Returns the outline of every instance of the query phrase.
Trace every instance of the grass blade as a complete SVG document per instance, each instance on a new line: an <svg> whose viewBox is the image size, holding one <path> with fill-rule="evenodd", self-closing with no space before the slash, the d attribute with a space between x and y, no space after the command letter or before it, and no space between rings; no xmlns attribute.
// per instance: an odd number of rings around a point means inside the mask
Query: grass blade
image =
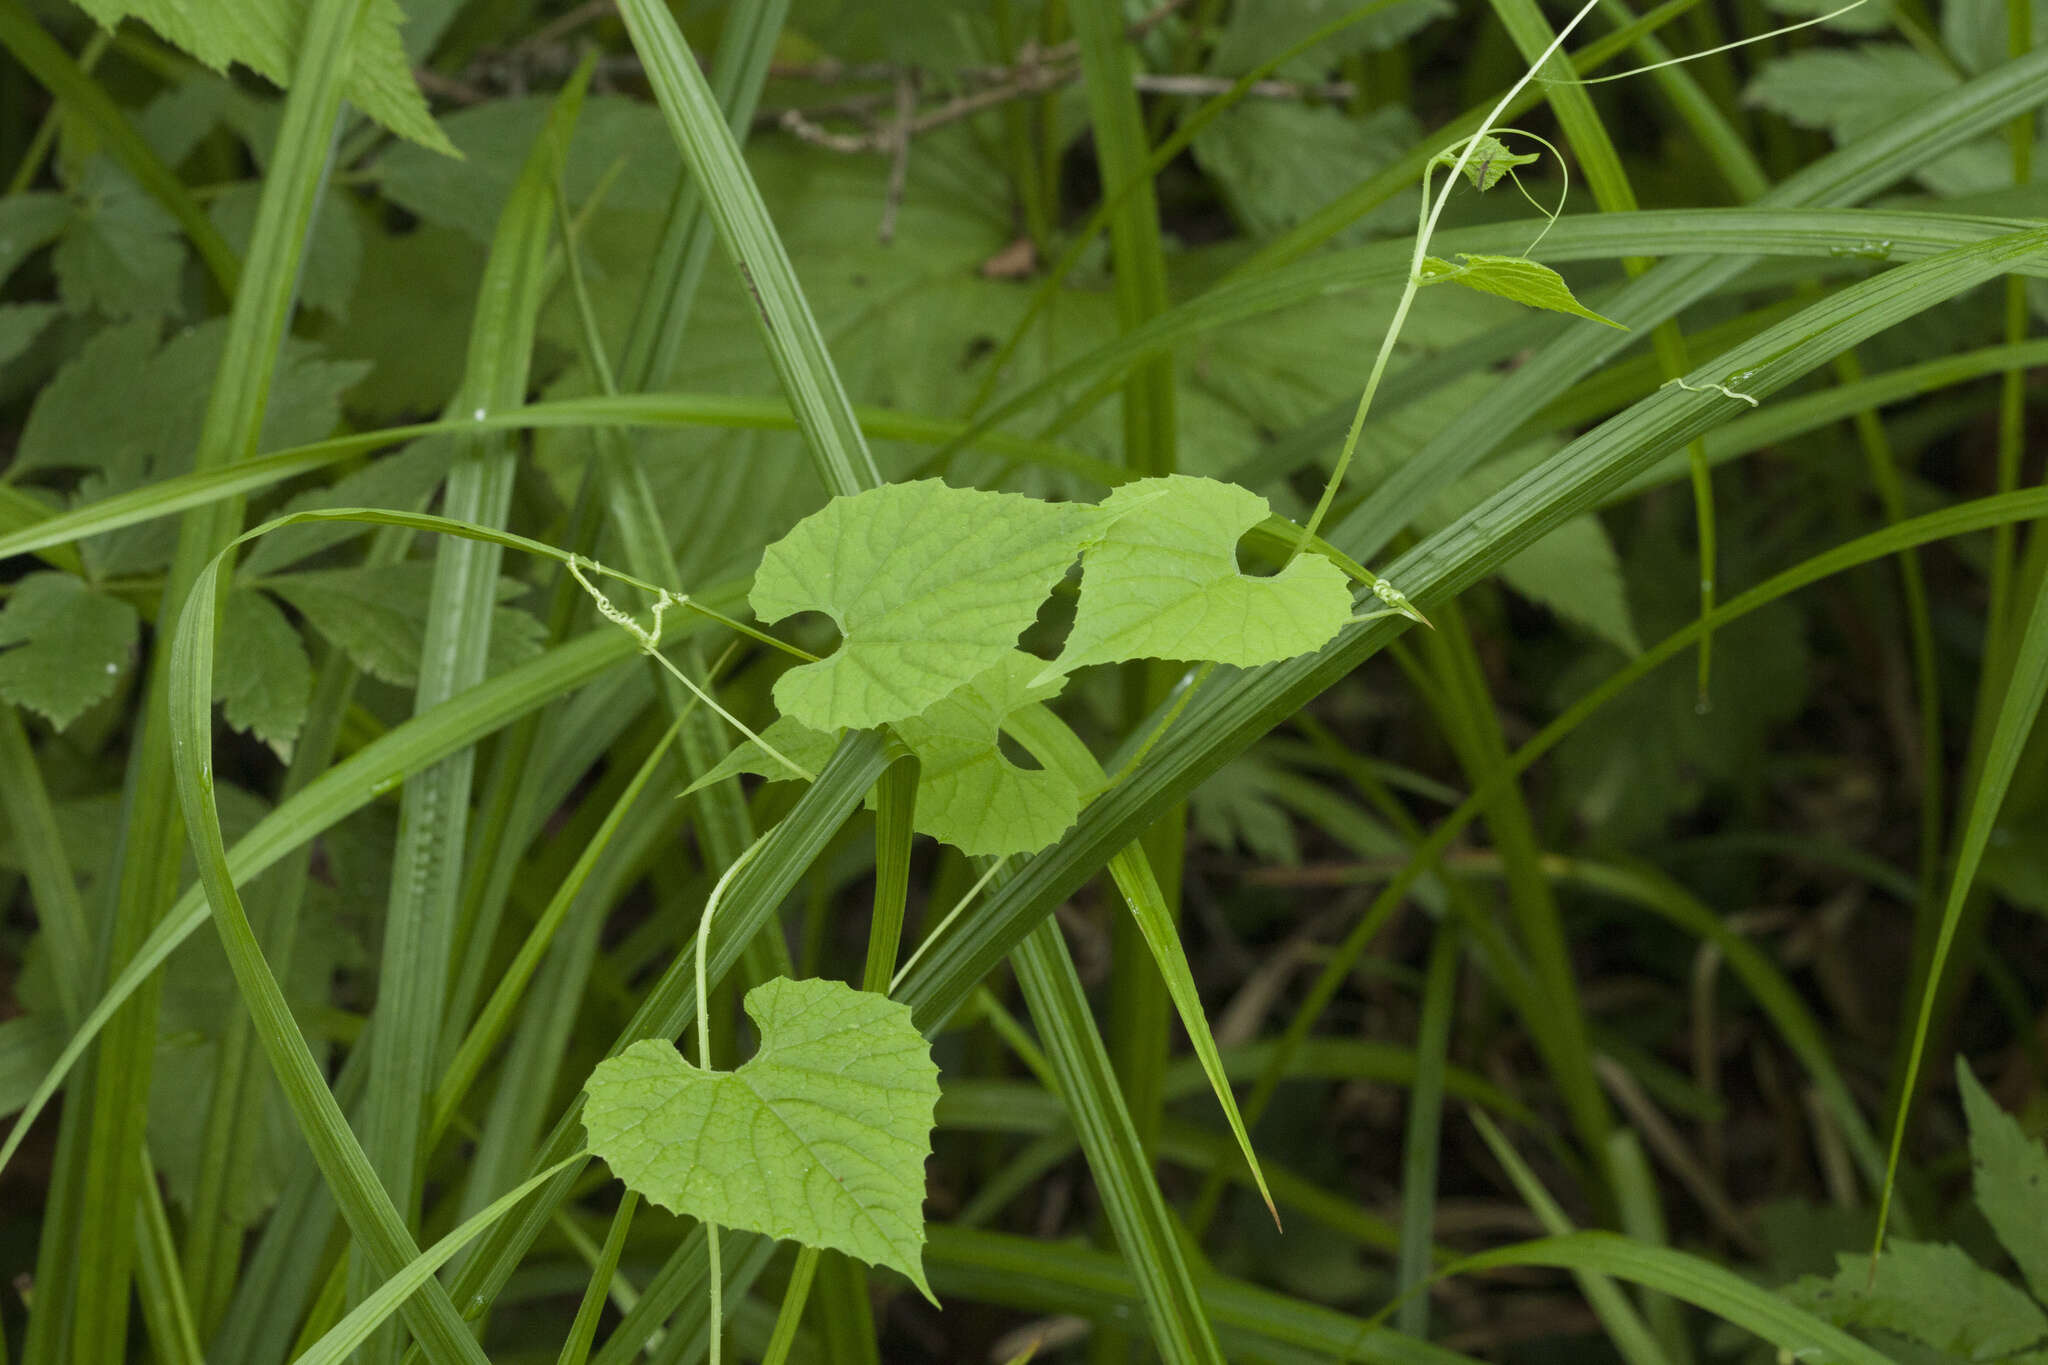
<svg viewBox="0 0 2048 1365"><path fill-rule="evenodd" d="M1146 1162L1064 942L1053 923L1043 922L1017 947L1012 960L1090 1164L1125 1263L1136 1278L1152 1330L1153 1345L1168 1363L1223 1360L1172 1220Z"/></svg>
<svg viewBox="0 0 2048 1365"><path fill-rule="evenodd" d="M227 466L256 454L270 385L289 318L308 229L321 191L360 0L318 0L309 12L248 255L193 460L198 471ZM78 1215L42 1241L38 1264L42 1320L59 1313L73 1318L69 1341L62 1343L64 1365L106 1365L123 1358L142 1128L154 1053L159 987L146 984L101 1040L91 1073L73 1092L82 1102L67 1109L66 1127L89 1124L87 1145L66 1150L87 1165L78 1175ZM241 523L241 503L229 498L186 516L160 602L158 634L123 796L127 814L109 890L108 930L101 942L104 978L111 981L136 954L172 901L185 851L178 829L164 706L172 679L168 651L161 648L190 587ZM54 1365L53 1342L43 1326L31 1326L29 1365Z"/></svg>
<svg viewBox="0 0 2048 1365"><path fill-rule="evenodd" d="M882 482L790 262L716 100L674 18L658 0L623 0L619 9L694 181L701 186L719 236L750 294L772 360L828 491L847 495Z"/></svg>

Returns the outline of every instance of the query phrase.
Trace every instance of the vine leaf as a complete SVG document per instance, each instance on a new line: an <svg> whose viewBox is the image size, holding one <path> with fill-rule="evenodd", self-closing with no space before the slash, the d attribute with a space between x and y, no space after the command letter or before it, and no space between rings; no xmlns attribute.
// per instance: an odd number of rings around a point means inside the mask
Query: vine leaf
<svg viewBox="0 0 2048 1365"><path fill-rule="evenodd" d="M1018 650L928 708L921 716L894 723L895 734L920 760L914 829L977 857L1035 852L1055 842L1075 823L1085 793L1068 774L1050 769L1025 769L1012 762L999 745L1002 722L1025 708L1056 696L1064 680L1034 681L1044 661ZM767 744L799 766L814 772L830 757L837 738L783 716L761 733ZM693 785L693 789L744 771L780 781L797 775L751 740L743 742Z"/></svg>
<svg viewBox="0 0 2048 1365"><path fill-rule="evenodd" d="M1475 188L1483 192L1491 188L1514 167L1538 162L1540 155L1535 153L1513 154L1500 139L1488 134L1479 138L1464 166L1463 173ZM1436 163L1446 167L1456 167L1463 146L1454 146L1436 156Z"/></svg>
<svg viewBox="0 0 2048 1365"><path fill-rule="evenodd" d="M1424 257L1418 281L1424 285L1452 282L1528 306L1571 314L1626 331L1628 327L1581 305L1559 274L1550 268L1522 257L1459 253L1460 266L1434 256Z"/></svg>
<svg viewBox="0 0 2048 1365"><path fill-rule="evenodd" d="M817 729L865 728L913 717L1004 659L1101 520L1096 509L920 480L834 499L765 551L749 599L757 615L769 623L807 609L826 613L838 624L844 640L833 656L790 670L773 689L779 711Z"/></svg>
<svg viewBox="0 0 2048 1365"><path fill-rule="evenodd" d="M1353 604L1343 572L1320 555L1300 555L1273 577L1253 578L1241 573L1235 556L1239 537L1269 516L1267 500L1247 489L1209 479L1171 474L1121 485L1100 504L1112 519L1082 555L1083 573L1075 622L1060 658L1039 674L1038 681L1090 664L1145 658L1212 661L1239 667L1263 664L1322 648L1349 619Z"/></svg>
<svg viewBox="0 0 2048 1365"><path fill-rule="evenodd" d="M813 776L830 757L837 743L838 734L814 729L784 715L758 733L768 746ZM744 740L684 790L686 795L725 779L747 772L772 780L791 780L799 776L752 740Z"/></svg>
<svg viewBox="0 0 2048 1365"><path fill-rule="evenodd" d="M896 724L897 735L917 754L921 763L915 822L920 830L971 855L998 856L1036 851L1057 841L1077 820L1083 793L1069 776L1049 768L1025 769L1014 764L998 745L1002 724L1011 714L1059 694L1065 679L1036 680L1044 661L1017 650L1009 656L916 717Z"/></svg>
<svg viewBox="0 0 2048 1365"><path fill-rule="evenodd" d="M583 1120L592 1148L630 1188L680 1214L847 1254L901 1271L932 1299L922 1266L924 1173L938 1092L937 1069L906 1005L832 981L777 978L748 991L744 1004L762 1039L755 1056L730 1073L692 1067L665 1040L641 1040L598 1066L587 1083Z"/></svg>

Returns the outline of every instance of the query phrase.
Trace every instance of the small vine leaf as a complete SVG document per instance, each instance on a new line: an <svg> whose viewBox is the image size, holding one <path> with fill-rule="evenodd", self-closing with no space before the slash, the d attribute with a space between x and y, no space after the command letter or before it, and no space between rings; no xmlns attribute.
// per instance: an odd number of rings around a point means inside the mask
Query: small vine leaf
<svg viewBox="0 0 2048 1365"><path fill-rule="evenodd" d="M918 830L973 855L998 856L1034 852L1056 842L1078 818L1083 793L1069 777L1050 768L1024 769L1011 762L998 745L1002 723L1014 712L1059 694L1065 679L1037 682L1044 661L1019 650L915 717L897 723L894 729L921 761L915 824Z"/></svg>
<svg viewBox="0 0 2048 1365"><path fill-rule="evenodd" d="M631 1189L679 1214L850 1255L899 1270L932 1299L922 1266L924 1173L938 1094L938 1069L906 1005L832 981L777 978L748 991L744 1005L762 1040L755 1056L731 1072L706 1071L687 1063L667 1040L640 1040L596 1067L587 1084L583 1120L593 1150Z"/></svg>
<svg viewBox="0 0 2048 1365"><path fill-rule="evenodd" d="M816 730L788 717L781 717L759 732L761 740L813 776L829 760L838 741L837 734ZM745 739L684 790L687 795L722 780L745 773L757 775L772 780L798 780L801 776L762 748L755 740Z"/></svg>
<svg viewBox="0 0 2048 1365"><path fill-rule="evenodd" d="M1064 679L1033 683L1044 661L1018 650L937 702L918 717L897 722L892 728L921 761L914 829L973 855L999 856L1037 851L1056 841L1076 820L1084 794L1068 775L1049 769L1024 769L1012 763L999 746L1001 726L1008 716L1059 693ZM793 762L815 773L831 755L837 737L783 716L761 732L761 738ZM695 782L690 791L743 772L773 780L793 780L799 775L748 739Z"/></svg>
<svg viewBox="0 0 2048 1365"><path fill-rule="evenodd" d="M1623 330L1628 327L1581 305L1559 274L1550 268L1522 257L1459 253L1459 266L1433 256L1424 258L1418 279L1422 285L1452 282L1528 306L1575 315Z"/></svg>
<svg viewBox="0 0 2048 1365"><path fill-rule="evenodd" d="M1208 661L1249 667L1316 650L1333 638L1349 618L1353 604L1343 572L1321 555L1301 555L1272 577L1248 577L1239 570L1236 554L1238 539L1269 516L1267 500L1247 489L1209 479L1172 475L1122 484L1100 506L1112 519L1082 555L1083 573L1074 625L1059 660L1040 673L1039 681L1086 665L1143 658Z"/></svg>
<svg viewBox="0 0 2048 1365"><path fill-rule="evenodd" d="M833 499L765 552L749 598L756 614L769 623L807 609L825 613L839 625L844 641L831 657L793 669L778 679L773 693L780 711L818 730L869 728L916 715L1005 658L1101 521L1097 509L920 480Z"/></svg>
<svg viewBox="0 0 2048 1365"><path fill-rule="evenodd" d="M1541 157L1536 153L1520 154L1512 153L1500 139L1489 134L1479 137L1463 167L1463 173L1475 188L1483 192L1490 189L1514 167L1537 162ZM1455 167L1464 148L1459 144L1437 155L1435 163L1447 167Z"/></svg>

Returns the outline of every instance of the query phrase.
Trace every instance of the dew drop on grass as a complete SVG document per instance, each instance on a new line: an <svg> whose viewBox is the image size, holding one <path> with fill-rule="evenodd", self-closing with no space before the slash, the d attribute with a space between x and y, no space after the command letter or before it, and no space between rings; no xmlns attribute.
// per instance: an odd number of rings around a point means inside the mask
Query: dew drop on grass
<svg viewBox="0 0 2048 1365"><path fill-rule="evenodd" d="M485 408L479 407L473 412L473 419L478 422L484 422L487 418L487 412Z"/></svg>
<svg viewBox="0 0 2048 1365"><path fill-rule="evenodd" d="M1869 239L1852 244L1839 244L1829 248L1829 253L1832 257L1877 260L1887 260L1893 252L1893 242L1888 239Z"/></svg>

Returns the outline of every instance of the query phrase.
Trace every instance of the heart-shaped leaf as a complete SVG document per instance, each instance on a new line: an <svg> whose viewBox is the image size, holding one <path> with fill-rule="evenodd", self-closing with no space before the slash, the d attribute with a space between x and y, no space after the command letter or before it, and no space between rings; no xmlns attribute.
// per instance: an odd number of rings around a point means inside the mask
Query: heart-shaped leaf
<svg viewBox="0 0 2048 1365"><path fill-rule="evenodd" d="M1181 474L1122 484L1100 506L1111 521L1082 555L1083 574L1075 622L1060 659L1039 675L1041 679L1091 664L1143 658L1208 660L1242 667L1268 663L1321 648L1351 616L1351 596L1343 572L1320 555L1301 555L1274 577L1250 578L1240 571L1236 555L1238 539L1269 516L1265 498L1235 485Z"/></svg>
<svg viewBox="0 0 2048 1365"><path fill-rule="evenodd" d="M838 624L845 639L834 655L783 674L773 691L780 712L816 729L868 728L914 716L1005 658L1101 518L1096 509L920 480L834 499L765 551L749 599L756 613L769 623L806 609L824 612Z"/></svg>
<svg viewBox="0 0 2048 1365"><path fill-rule="evenodd" d="M924 1171L938 1093L937 1068L905 1005L831 981L774 979L751 990L744 1003L762 1038L755 1056L732 1072L710 1072L688 1064L666 1040L642 1040L597 1066L587 1084L583 1120L592 1148L630 1188L680 1214L845 1253L902 1271L930 1298L922 1266Z"/></svg>
<svg viewBox="0 0 2048 1365"><path fill-rule="evenodd" d="M1084 793L1064 772L1019 767L1000 750L1002 721L1023 708L1056 696L1064 680L1034 683L1044 661L1021 651L1011 651L1009 657L932 705L920 716L895 723L894 732L921 760L914 828L972 855L999 856L1037 851L1056 841L1076 820ZM830 757L838 738L782 716L761 733L761 739L798 767L814 772ZM691 791L743 771L779 781L800 775L747 739L693 784Z"/></svg>

